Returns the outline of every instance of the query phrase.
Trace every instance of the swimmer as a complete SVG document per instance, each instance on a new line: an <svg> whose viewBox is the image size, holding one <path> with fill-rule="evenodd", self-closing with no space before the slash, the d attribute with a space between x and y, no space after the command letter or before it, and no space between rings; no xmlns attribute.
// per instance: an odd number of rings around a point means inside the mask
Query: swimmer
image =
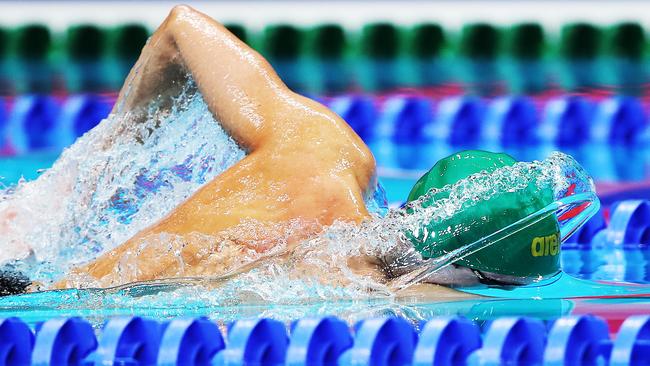
<svg viewBox="0 0 650 366"><path fill-rule="evenodd" d="M246 157L205 185L166 217L118 247L102 255L94 261L73 271L58 287L76 286L74 278L88 276L102 287L175 276L179 271L178 257L166 247L153 245L141 248L142 243L163 233L186 237L180 253L183 260L183 276L210 275L210 268L218 267L223 260L201 241L192 241L195 233L217 237L260 252L266 252L280 241L289 245L317 234L324 226L340 221L359 223L369 215L362 196L371 185L375 172L375 162L372 153L345 121L322 105L289 90L264 58L234 36L221 24L188 6L176 6L152 36L127 79L116 104L127 110L142 108L160 92L161 87L180 74L190 72L209 109L222 126L247 153ZM137 253L134 259L137 270L128 275L116 270L122 259L132 253Z"/></svg>
<svg viewBox="0 0 650 366"><path fill-rule="evenodd" d="M282 245L287 250L301 241L316 236L335 222L361 223L370 218L363 196L375 186L375 161L368 148L344 120L319 103L291 92L264 59L213 19L187 6L176 6L152 36L128 77L115 106L133 112L143 109L164 90L188 73L192 76L210 111L228 133L247 153L246 157L203 186L160 221L146 228L122 244L80 267L75 268L54 286L60 288L95 286L110 287L134 282L177 277L213 276L239 258L243 249L265 254ZM515 251L508 255L493 250L471 256L447 268L427 281L444 285L481 283L517 284L558 272L558 254L534 259L525 252ZM423 263L422 257L434 257L488 234L510 223L504 217L499 224L485 219L488 213L480 210L471 214L490 225L465 227L470 233L453 233L442 242L421 242L409 237L383 258L351 258L349 266L358 272L385 278L395 277ZM514 164L514 160L504 155L479 152L464 152L442 160L416 184L409 200L419 199L431 188L439 188L477 172ZM529 242L538 236L551 237L557 233L557 222L553 221L518 239L519 247L530 248ZM514 220L524 217L511 214L520 206L538 209L547 201L532 203L518 198L500 206L503 216ZM0 287L11 288L5 292L19 292L29 281L0 271ZM172 243L165 242L165 234L183 239ZM0 215L0 232L10 217ZM215 239L208 241L197 239L196 233ZM228 251L216 244L229 242ZM430 230L445 232L432 223Z"/></svg>

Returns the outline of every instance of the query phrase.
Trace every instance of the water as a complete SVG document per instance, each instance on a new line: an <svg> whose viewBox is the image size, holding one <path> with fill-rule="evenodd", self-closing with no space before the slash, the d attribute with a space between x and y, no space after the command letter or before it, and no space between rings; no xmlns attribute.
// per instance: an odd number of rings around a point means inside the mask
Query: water
<svg viewBox="0 0 650 366"><path fill-rule="evenodd" d="M126 285L106 290L73 290L62 293L41 293L0 301L0 306L12 308L51 303L53 308L118 308L139 306L198 308L266 303L283 304L365 300L372 298L388 298L424 279L435 279L436 271L463 256L504 239L549 214L585 203L594 209L594 185L586 172L569 156L554 152L548 159L506 167L491 173L479 173L436 191L404 208L396 208L385 212L385 201L380 187L373 187L366 195L366 203L373 216L360 225L338 222L324 229L323 234L302 242L290 250L282 243L264 253L244 251L233 243L198 233L183 238L166 234L144 241L141 246L158 245L177 256L180 269L171 276L178 278L143 284L129 284L132 271L139 271L132 256L125 255L116 269ZM208 110L191 79L179 92L164 93L141 110L119 110L65 151L53 167L32 182L24 182L3 191L0 200L0 217L4 218L3 234L0 238L0 261L13 265L46 287L72 267L90 260L122 243L144 228L158 221L204 184L244 157L246 153L221 129ZM502 193L527 189L532 186L542 190L550 190L557 203L486 238L439 258L425 261L406 243L405 232L417 238L424 223L443 222ZM203 276L195 278L197 271L186 269L179 251L189 240L220 253L232 252L232 256L216 257L217 267L208 268ZM388 280L380 268L394 265L403 256L414 257L418 265L404 276ZM105 287L82 276L75 279L80 287ZM565 232L570 233L578 221L567 220ZM432 293L441 295L449 291L432 286ZM576 196L574 201L565 199L570 190ZM589 217L586 212L579 220Z"/></svg>
<svg viewBox="0 0 650 366"><path fill-rule="evenodd" d="M66 150L52 167L34 182L20 184L0 194L0 215L16 216L8 223L7 233L0 240L0 247L16 249L0 253L0 263L18 257L49 265L39 269L34 278L40 280L59 275L71 266L94 258L97 254L113 248L162 217L202 185L242 158L245 154L215 122L194 86L190 85L172 101L171 108L161 108L160 104L170 101L163 98L151 104L147 110L137 113L128 111L112 115Z"/></svg>
<svg viewBox="0 0 650 366"><path fill-rule="evenodd" d="M31 324L54 318L80 316L89 320L100 328L109 317L138 315L162 319L181 317L206 316L222 324L241 319L263 317L277 319L288 323L300 318L336 315L352 324L360 320L384 316L402 316L418 326L420 321L443 316L463 316L474 321L484 321L506 316L527 316L550 320L567 315L594 314L619 325L628 316L650 312L650 300L646 298L558 299L509 299L476 297L396 298L381 298L358 300L326 301L307 303L281 304L257 303L195 306L177 301L161 301L166 298L160 295L155 298L139 298L137 294L116 294L112 297L124 300L121 304L113 301L111 295L93 290L69 290L62 293L58 292L43 293L0 299L0 317L16 316ZM125 299L135 299L130 303L125 303ZM95 302L89 302L88 298L93 298Z"/></svg>

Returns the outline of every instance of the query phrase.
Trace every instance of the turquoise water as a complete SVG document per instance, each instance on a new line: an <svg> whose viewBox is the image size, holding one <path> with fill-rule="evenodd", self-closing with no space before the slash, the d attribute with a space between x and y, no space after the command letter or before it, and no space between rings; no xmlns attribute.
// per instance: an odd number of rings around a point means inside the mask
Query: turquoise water
<svg viewBox="0 0 650 366"><path fill-rule="evenodd" d="M33 153L28 155L0 157L0 186L10 186L15 184L22 178L29 181L37 178L44 169L49 169L60 154L56 152L44 152L40 153Z"/></svg>
<svg viewBox="0 0 650 366"><path fill-rule="evenodd" d="M362 319L381 316L402 316L416 323L433 317L462 315L474 320L488 320L503 316L530 316L546 319L554 319L564 315L592 313L610 320L623 319L631 314L650 313L650 297L589 298L533 298L528 294L519 298L511 293L505 298L476 297L472 298L430 297L379 298L375 299L340 301L327 301L273 304L252 301L245 304L220 304L180 299L171 292L165 295L165 289L146 288L142 289L130 289L127 293L102 290L75 290L27 295L0 299L0 317L17 316L32 323L56 317L82 316L100 325L109 317L124 315L138 315L166 319L175 317L204 316L223 322L252 317L269 317L289 322L297 318L336 315L352 323Z"/></svg>

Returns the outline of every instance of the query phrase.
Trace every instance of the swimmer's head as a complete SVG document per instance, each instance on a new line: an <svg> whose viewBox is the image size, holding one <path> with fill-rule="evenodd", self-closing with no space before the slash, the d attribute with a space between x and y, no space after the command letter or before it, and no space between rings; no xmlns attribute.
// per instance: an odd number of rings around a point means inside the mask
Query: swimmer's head
<svg viewBox="0 0 650 366"><path fill-rule="evenodd" d="M424 228L428 234L425 240L414 238L411 233L406 235L423 257L434 258L481 239L545 207L553 201L553 193L549 190L540 190L538 186L532 183L524 189L510 191L506 188L486 200L465 207L452 217L446 220L427 223ZM458 260L455 265L469 268L485 283L503 283L520 284L530 282L556 274L560 269L560 234L559 225L555 215L551 215L501 241ZM513 165L517 162L509 155L474 150L457 153L441 160L415 184L408 197L409 202L419 199L433 188L440 189L447 185L455 184L473 174L483 171L491 173L500 168ZM423 197L422 206L428 206L427 200L434 200L438 197L434 194Z"/></svg>

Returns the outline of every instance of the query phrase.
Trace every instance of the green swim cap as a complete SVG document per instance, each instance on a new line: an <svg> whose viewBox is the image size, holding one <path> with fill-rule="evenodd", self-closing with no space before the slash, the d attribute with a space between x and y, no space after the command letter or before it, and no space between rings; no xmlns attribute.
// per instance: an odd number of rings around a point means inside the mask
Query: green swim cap
<svg viewBox="0 0 650 366"><path fill-rule="evenodd" d="M416 240L411 232L406 234L419 252L426 258L438 257L448 252L476 241L501 229L539 210L553 202L553 194L550 189L540 190L534 181L527 188L511 192L498 193L487 200L464 208L449 219L438 222L430 222L426 227L429 234L424 240ZM465 257L455 263L479 271L519 277L544 277L557 273L560 269L560 234L558 221L555 215L551 215L502 241ZM438 161L429 172L420 178L409 194L408 201L416 200L434 188L439 189L457 182L473 174L483 171L491 173L500 168L513 165L517 162L510 155L474 150L460 152ZM442 197L433 194L428 200L433 201ZM427 207L427 201L423 201L423 206Z"/></svg>

